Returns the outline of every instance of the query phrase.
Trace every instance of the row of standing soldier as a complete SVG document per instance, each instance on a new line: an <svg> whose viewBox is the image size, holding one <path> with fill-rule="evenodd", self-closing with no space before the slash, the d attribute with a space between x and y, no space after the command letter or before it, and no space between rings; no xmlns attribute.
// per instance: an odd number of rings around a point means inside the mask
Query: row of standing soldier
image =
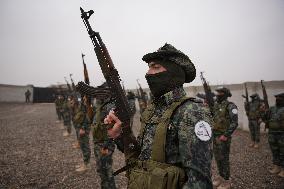
<svg viewBox="0 0 284 189"><path fill-rule="evenodd" d="M249 122L249 128L252 142L249 147L259 148L260 136L260 125L265 122L265 131L268 127L269 130L268 135L268 140L272 153L273 161L273 165L272 169L268 169L270 173L274 174L278 174L280 177L284 177L284 152L283 154L284 146L283 140L284 134L284 126L283 122L284 118L284 107L283 109L284 94L283 93L275 95L276 99L276 105L269 109L268 100L266 89L262 80L261 83L264 99L262 101L257 93L251 94L251 101L248 100L248 91L245 83L245 91L246 95L242 95L246 100L244 105ZM205 100L206 104L210 106L211 112L213 109L214 121L215 123L213 129L213 133L218 133L220 129L219 129L218 125L225 126L228 121L237 125L237 117L232 114L228 114L227 121L226 120L226 114L221 113L224 108L217 106L213 99L214 94L212 93L210 88L203 76L201 72L201 79L203 82L204 89L205 91L205 95L197 95ZM214 180L213 185L218 186L228 178L229 174L229 156L230 148L229 146L230 140L227 142L225 141L221 143L221 145L217 143L214 136L213 149L215 158L217 165L218 171L220 176ZM227 97L231 96L230 91L226 89L226 90L223 89L225 94L228 93ZM216 101L218 102L220 89L217 89L217 97ZM228 110L230 112L237 113L236 106L232 111ZM235 128L230 126L226 128L226 132L230 131L230 128Z"/></svg>
<svg viewBox="0 0 284 189"><path fill-rule="evenodd" d="M213 149L220 177L214 180L213 184L220 189L231 188L229 164L229 157L231 138L232 134L238 125L238 111L235 104L226 99L231 96L230 91L224 87L217 89L217 98L213 105L209 107L199 102L195 99L186 97L186 93L182 87L184 83L189 83L194 80L196 73L195 68L189 57L169 44L166 44L155 52L146 54L142 59L148 64L149 69L145 76L149 86L150 90L153 95L153 100L144 111L141 116L141 122L142 126L139 134L137 138L134 137L130 127L129 118L129 104L124 102L126 98L119 81L119 75L113 64L108 52L98 33L93 31L88 21L93 11L85 12L81 7L81 16L87 29L95 49L98 60L114 100L115 110L111 110L103 120L103 115L100 121L105 121L100 128L104 134L105 140L114 142L118 148L125 154L126 166L116 173L127 170L128 184L128 188L132 189L139 188L213 188L211 178L212 140L213 142ZM100 153L105 154L112 153L111 149L105 148L100 148ZM113 175L111 169L109 176ZM115 186L111 187L110 184L108 188L115 188Z"/></svg>

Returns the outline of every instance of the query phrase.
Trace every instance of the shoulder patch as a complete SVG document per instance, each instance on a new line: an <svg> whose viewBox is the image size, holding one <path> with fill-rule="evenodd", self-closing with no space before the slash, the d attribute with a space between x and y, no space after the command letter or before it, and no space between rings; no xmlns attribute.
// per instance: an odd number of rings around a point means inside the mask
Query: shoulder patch
<svg viewBox="0 0 284 189"><path fill-rule="evenodd" d="M202 141L206 141L210 140L210 139L212 135L212 131L211 126L207 122L202 120L202 121L197 122L195 125L195 133L198 138Z"/></svg>
<svg viewBox="0 0 284 189"><path fill-rule="evenodd" d="M239 113L238 112L238 110L234 108L233 110L232 108L232 113L235 114Z"/></svg>

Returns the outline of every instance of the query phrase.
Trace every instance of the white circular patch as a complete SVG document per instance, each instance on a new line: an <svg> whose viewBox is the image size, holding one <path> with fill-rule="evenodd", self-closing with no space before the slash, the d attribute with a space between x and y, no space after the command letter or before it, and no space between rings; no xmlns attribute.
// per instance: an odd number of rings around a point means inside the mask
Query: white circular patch
<svg viewBox="0 0 284 189"><path fill-rule="evenodd" d="M236 109L232 109L232 113L235 114L239 113L238 112L238 110Z"/></svg>
<svg viewBox="0 0 284 189"><path fill-rule="evenodd" d="M196 123L195 128L195 133L198 138L202 141L206 141L210 140L211 136L212 136L212 132L211 127L206 121L200 121Z"/></svg>

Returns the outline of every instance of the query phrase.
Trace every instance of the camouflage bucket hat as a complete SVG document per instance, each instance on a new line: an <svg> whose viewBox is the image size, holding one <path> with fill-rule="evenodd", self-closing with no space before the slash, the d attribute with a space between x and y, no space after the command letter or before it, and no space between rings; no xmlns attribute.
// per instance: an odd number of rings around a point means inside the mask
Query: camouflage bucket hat
<svg viewBox="0 0 284 189"><path fill-rule="evenodd" d="M143 56L142 60L148 63L153 60L168 60L173 62L180 66L181 66L185 73L185 82L188 83L189 83L195 79L196 75L196 70L194 65L189 58L189 57L182 52L178 50L173 46L169 44L166 43L165 45L160 48L156 51L151 53L149 53Z"/></svg>

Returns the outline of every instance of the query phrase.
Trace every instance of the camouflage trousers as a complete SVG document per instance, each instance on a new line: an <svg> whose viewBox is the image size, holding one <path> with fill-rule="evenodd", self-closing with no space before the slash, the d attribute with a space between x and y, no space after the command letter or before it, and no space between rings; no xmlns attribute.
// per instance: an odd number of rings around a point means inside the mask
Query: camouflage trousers
<svg viewBox="0 0 284 189"><path fill-rule="evenodd" d="M80 129L77 125L73 123L74 129L76 134L76 138L78 141L79 143L79 133Z"/></svg>
<svg viewBox="0 0 284 189"><path fill-rule="evenodd" d="M222 177L226 180L228 180L230 177L230 165L229 158L230 150L231 138L228 138L228 140L224 142L219 140L219 136L214 136L213 145L213 150L214 156L217 166L219 174Z"/></svg>
<svg viewBox="0 0 284 189"><path fill-rule="evenodd" d="M101 189L116 189L112 166L113 162L112 155L115 147L112 141L110 144L102 143L98 143L94 142L94 156L95 154L97 172L99 175L101 179ZM102 151L103 148L108 149L105 155Z"/></svg>
<svg viewBox="0 0 284 189"><path fill-rule="evenodd" d="M56 108L56 113L59 121L60 120L61 122L63 115L62 117L62 113L61 113L59 108Z"/></svg>
<svg viewBox="0 0 284 189"><path fill-rule="evenodd" d="M249 127L251 138L252 141L258 143L260 142L260 124L257 123L257 120L249 120Z"/></svg>
<svg viewBox="0 0 284 189"><path fill-rule="evenodd" d="M63 112L63 121L64 125L66 128L68 133L71 133L71 120L70 113Z"/></svg>
<svg viewBox="0 0 284 189"><path fill-rule="evenodd" d="M78 131L78 136L81 152L82 150L83 160L85 164L88 164L90 161L91 151L90 147L89 138L90 129L86 129L85 132L85 134L80 136L79 133L80 128Z"/></svg>
<svg viewBox="0 0 284 189"><path fill-rule="evenodd" d="M273 160L273 164L276 165L280 166L284 168L284 132L270 132L268 136L268 140L272 154Z"/></svg>

